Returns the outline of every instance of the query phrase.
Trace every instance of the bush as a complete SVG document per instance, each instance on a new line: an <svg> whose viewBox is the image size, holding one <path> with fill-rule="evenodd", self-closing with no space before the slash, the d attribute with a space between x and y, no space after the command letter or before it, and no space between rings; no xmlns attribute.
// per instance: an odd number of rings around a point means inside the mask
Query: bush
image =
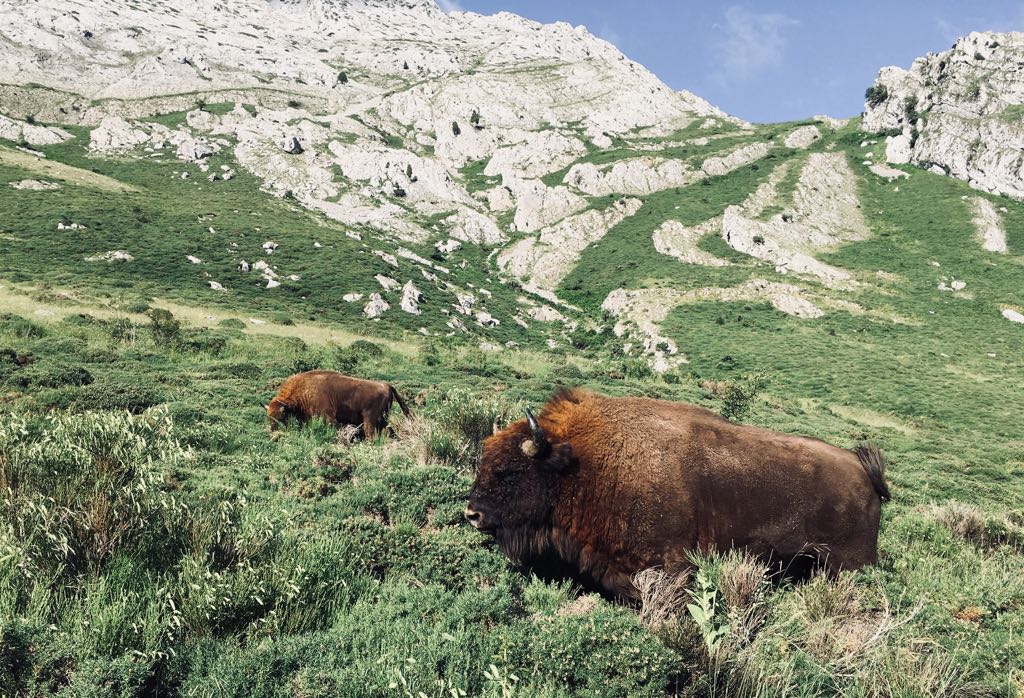
<svg viewBox="0 0 1024 698"><path fill-rule="evenodd" d="M865 93L865 98L870 107L875 108L888 99L888 88L883 84L876 84L869 87Z"/></svg>
<svg viewBox="0 0 1024 698"><path fill-rule="evenodd" d="M422 344L419 350L419 362L429 367L435 367L441 365L443 362L440 344L437 340L433 338Z"/></svg>
<svg viewBox="0 0 1024 698"><path fill-rule="evenodd" d="M170 344L174 345L179 342L181 333L181 324L173 315L170 311L162 308L153 308L145 313L150 319L149 329L155 342L160 345Z"/></svg>
<svg viewBox="0 0 1024 698"><path fill-rule="evenodd" d="M140 325L129 318L117 318L111 322L109 329L110 337L113 342L121 344L133 344L137 341L140 327Z"/></svg>
<svg viewBox="0 0 1024 698"><path fill-rule="evenodd" d="M649 380L654 377L654 373L650 365L646 359L628 357L619 362L620 369L623 376L636 380Z"/></svg>
<svg viewBox="0 0 1024 698"><path fill-rule="evenodd" d="M574 364L570 363L566 363L557 367L551 372L550 377L553 382L560 385L576 386L584 380L584 373Z"/></svg>
<svg viewBox="0 0 1024 698"><path fill-rule="evenodd" d="M47 333L44 327L29 320L16 315L4 313L0 317L0 332L11 335L20 339L33 339L45 337Z"/></svg>
<svg viewBox="0 0 1024 698"><path fill-rule="evenodd" d="M461 135L461 129L458 123L459 122L453 122L452 125L452 129L453 135L457 137Z"/></svg>
<svg viewBox="0 0 1024 698"><path fill-rule="evenodd" d="M218 323L218 326L228 329L240 330L244 330L247 326L245 322L236 318L225 318Z"/></svg>
<svg viewBox="0 0 1024 698"><path fill-rule="evenodd" d="M54 415L35 423L16 417L0 424L0 488L7 490L7 496L0 501L3 519L9 523L8 554L16 556L18 568L29 577L41 572L70 574L87 567L94 568L152 528L160 505L157 495L159 463L175 463L184 453L171 437L172 423L165 411L142 415L89 413L73 415Z"/></svg>
<svg viewBox="0 0 1024 698"><path fill-rule="evenodd" d="M90 372L83 367L60 364L48 366L34 366L18 374L17 381L22 388L56 388L64 386L82 386L92 384L94 379Z"/></svg>
<svg viewBox="0 0 1024 698"><path fill-rule="evenodd" d="M400 427L403 436L419 442L421 461L446 464L455 467L471 467L478 460L482 442L493 433L494 426L503 427L524 414L525 405L518 401L510 401L501 396L477 397L465 389L452 389L424 408L424 416L408 420Z"/></svg>
<svg viewBox="0 0 1024 698"><path fill-rule="evenodd" d="M78 410L122 410L137 414L164 401L164 396L154 387L136 379L105 379L75 388L68 387L45 391L38 396L39 402L49 409L56 408Z"/></svg>
<svg viewBox="0 0 1024 698"><path fill-rule="evenodd" d="M337 349L331 363L339 372L348 373L353 371L363 362L370 359L381 359L385 354L385 350L377 344L364 340L357 340L348 346Z"/></svg>
<svg viewBox="0 0 1024 698"><path fill-rule="evenodd" d="M287 108L299 108L303 105L301 102L295 99L290 99L286 101Z"/></svg>
<svg viewBox="0 0 1024 698"><path fill-rule="evenodd" d="M228 335L213 331L204 331L193 334L191 334L181 342L182 348L198 353L205 353L214 356L220 356L226 347L230 338Z"/></svg>
<svg viewBox="0 0 1024 698"><path fill-rule="evenodd" d="M760 372L748 375L741 381L728 381L722 390L724 403L721 412L722 416L731 421L742 419L748 412L754 399L761 390L768 385L770 381L766 373Z"/></svg>
<svg viewBox="0 0 1024 698"><path fill-rule="evenodd" d="M628 696L647 696L654 698L663 696L671 678L680 668L678 657L660 641L641 627L635 615L626 609L600 605L593 613L582 615L567 615L544 618L524 626L517 654L525 655L520 663L529 675L542 676L547 684L564 685L572 694L603 697Z"/></svg>

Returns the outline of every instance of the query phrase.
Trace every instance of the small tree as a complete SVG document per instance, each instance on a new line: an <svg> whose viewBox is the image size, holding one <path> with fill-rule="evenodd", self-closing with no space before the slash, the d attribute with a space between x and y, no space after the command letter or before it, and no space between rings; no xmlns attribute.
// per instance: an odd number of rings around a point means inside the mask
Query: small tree
<svg viewBox="0 0 1024 698"><path fill-rule="evenodd" d="M342 84L347 84L349 81L347 74L344 72L339 72L337 79L337 83Z"/></svg>
<svg viewBox="0 0 1024 698"><path fill-rule="evenodd" d="M452 126L452 131L455 136L460 136L461 134L461 129L457 121L453 121Z"/></svg>

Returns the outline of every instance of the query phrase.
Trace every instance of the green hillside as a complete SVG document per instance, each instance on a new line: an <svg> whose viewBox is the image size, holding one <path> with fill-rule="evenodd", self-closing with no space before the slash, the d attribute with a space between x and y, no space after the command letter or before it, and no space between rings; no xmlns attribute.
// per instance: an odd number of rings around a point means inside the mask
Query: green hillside
<svg viewBox="0 0 1024 698"><path fill-rule="evenodd" d="M488 309L502 324L449 337L449 315L424 281L423 316L394 311L373 323L344 294L378 288L373 276L395 269L373 253L399 247L369 229L347 227L263 191L226 151L210 158L211 173L226 164L239 172L231 181L181 179L182 164L168 157L94 157L87 152L88 130L67 127L77 138L39 150L65 174L13 156L0 161L0 695L484 696L1015 696L1024 689L1024 327L1001 317L1003 308L1024 306L1024 204L1001 198L1010 254L987 253L977 244L966 184L908 167L909 178L890 181L862 165L869 150L855 122L801 150L777 146L766 158L718 177L644 196L642 209L588 248L556 291L578 327L513 322L523 290L498 274L491 248L469 245L440 260L431 244L400 246L458 272L459 283L491 290ZM655 578L640 609L621 606L562 580L541 580L514 566L461 519L480 441L496 419L506 423L565 385L704 404L748 422L846 445L873 439L887 452L894 501L884 507L878 567L796 586L769 584L755 562L735 555L699 558L687 591ZM798 172L812 154L840 153L854 173L860 210L872 235L819 254L818 260L848 271L857 285L832 286L740 253L713 233L698 244L729 265L688 265L656 250L651 235L669 219L694 227L743 202L785 162L791 167L759 221L791 209ZM263 408L285 376L316 367L389 381L416 403L413 419L392 418L396 434L379 442L350 444L323 425L268 434ZM788 315L761 301L688 300L671 305L659 329L689 361L658 376L642 356L625 354L601 305L615 289L679 292L736 287L754 279L800 286L825 310L816 320ZM784 124L663 155L696 162L747 140L773 142L803 124ZM271 239L278 273L300 277L271 290L259 275L236 272L237 259L257 260ZM652 141L637 136L585 157L604 164L635 156ZM56 191L15 190L9 184L33 177L61 183ZM131 253L130 263L86 262L87 257L116 249ZM945 277L966 280L964 290L938 290Z"/></svg>

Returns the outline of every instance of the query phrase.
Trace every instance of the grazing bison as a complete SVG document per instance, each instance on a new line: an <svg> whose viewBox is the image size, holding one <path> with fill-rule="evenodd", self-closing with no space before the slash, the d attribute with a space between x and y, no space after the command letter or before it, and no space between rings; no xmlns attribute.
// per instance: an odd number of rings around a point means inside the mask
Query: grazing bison
<svg viewBox="0 0 1024 698"><path fill-rule="evenodd" d="M889 499L882 454L873 444L846 451L819 440L731 423L698 406L641 398L611 398L578 389L557 393L537 419L531 414L484 441L481 463L464 516L479 531L493 535L507 556L524 563L551 562L614 595L635 599L632 577L641 570L658 566L672 572L688 568L688 552L744 548L790 574L798 564L820 566L831 572L876 563L881 503Z"/></svg>
<svg viewBox="0 0 1024 698"><path fill-rule="evenodd" d="M353 378L334 371L315 370L291 376L282 385L277 394L266 408L273 429L294 417L302 423L318 416L335 426L346 425L361 427L364 437L372 439L385 427L394 399L406 416L410 415L408 407L395 388L386 383Z"/></svg>

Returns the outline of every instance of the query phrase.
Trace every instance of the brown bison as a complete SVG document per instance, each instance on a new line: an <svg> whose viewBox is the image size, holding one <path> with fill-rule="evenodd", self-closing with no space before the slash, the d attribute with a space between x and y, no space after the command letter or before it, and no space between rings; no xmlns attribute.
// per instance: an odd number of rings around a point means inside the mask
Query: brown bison
<svg viewBox="0 0 1024 698"><path fill-rule="evenodd" d="M386 383L353 378L334 371L315 370L290 376L283 384L276 395L266 408L272 429L294 418L302 423L318 416L335 426L348 425L361 427L364 438L372 439L385 428L394 400L406 416L410 415L408 407L395 388Z"/></svg>
<svg viewBox="0 0 1024 698"><path fill-rule="evenodd" d="M822 566L830 573L876 563L881 503L889 499L882 454L873 444L846 451L819 440L735 424L697 406L643 398L610 398L578 389L559 392L535 419L532 414L487 438L465 516L476 529L492 535L509 558L529 564L546 560L613 595L634 599L633 575L652 566L678 572L687 569L689 552L745 548L782 571Z"/></svg>

